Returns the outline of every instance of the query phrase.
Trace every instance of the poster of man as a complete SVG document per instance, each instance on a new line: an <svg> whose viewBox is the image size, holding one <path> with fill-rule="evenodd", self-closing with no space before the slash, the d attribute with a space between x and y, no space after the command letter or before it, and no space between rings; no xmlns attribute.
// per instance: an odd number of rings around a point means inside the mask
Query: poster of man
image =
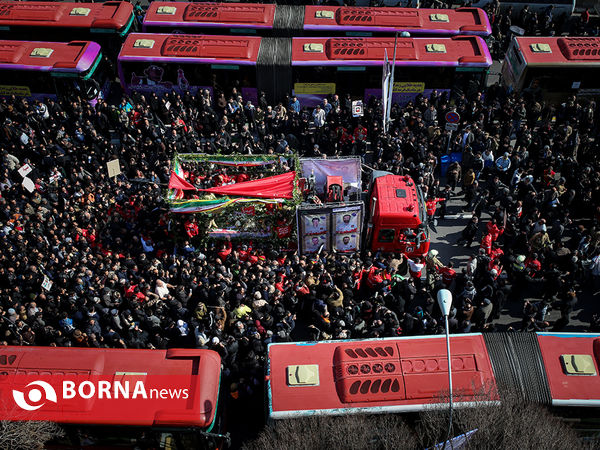
<svg viewBox="0 0 600 450"><path fill-rule="evenodd" d="M360 212L359 210L350 211L336 212L336 233L350 233L358 231L358 224Z"/></svg>
<svg viewBox="0 0 600 450"><path fill-rule="evenodd" d="M336 235L335 250L338 252L352 252L357 251L357 243L358 239L357 238L358 234L351 234L340 234Z"/></svg>
<svg viewBox="0 0 600 450"><path fill-rule="evenodd" d="M304 218L304 235L316 235L326 233L327 229L327 216L325 215L315 216L317 215L305 215Z"/></svg>
<svg viewBox="0 0 600 450"><path fill-rule="evenodd" d="M322 235L304 236L304 253L316 253L319 249L322 244L325 251L327 248L327 234L320 234Z"/></svg>

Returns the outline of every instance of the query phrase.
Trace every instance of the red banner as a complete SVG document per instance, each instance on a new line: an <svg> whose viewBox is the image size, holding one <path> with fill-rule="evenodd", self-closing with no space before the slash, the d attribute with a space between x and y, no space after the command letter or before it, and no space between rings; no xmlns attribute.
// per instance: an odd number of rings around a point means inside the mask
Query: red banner
<svg viewBox="0 0 600 450"><path fill-rule="evenodd" d="M247 206L242 208L242 212L245 214L251 215L255 215L255 207L253 206Z"/></svg>

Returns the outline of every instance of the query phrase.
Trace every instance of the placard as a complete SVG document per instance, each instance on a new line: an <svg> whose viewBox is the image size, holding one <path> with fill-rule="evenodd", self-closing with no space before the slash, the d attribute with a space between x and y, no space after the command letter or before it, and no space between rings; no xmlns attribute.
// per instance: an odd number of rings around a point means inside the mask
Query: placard
<svg viewBox="0 0 600 450"><path fill-rule="evenodd" d="M354 252L358 250L359 246L359 234L355 233L347 233L345 234L337 234L335 238L335 242L334 249L337 252Z"/></svg>
<svg viewBox="0 0 600 450"><path fill-rule="evenodd" d="M122 173L121 172L120 165L118 158L108 162L107 165L108 172L109 178L112 178L117 176Z"/></svg>
<svg viewBox="0 0 600 450"><path fill-rule="evenodd" d="M314 175L317 193L324 193L327 176L341 176L345 187L350 185L350 193L359 191L361 186L361 162L360 158L344 158L330 159L308 158L302 158L300 161L302 176L307 179Z"/></svg>
<svg viewBox="0 0 600 450"><path fill-rule="evenodd" d="M359 100L357 101L353 101L352 104L352 116L355 117L362 117L364 114L363 102Z"/></svg>
<svg viewBox="0 0 600 450"><path fill-rule="evenodd" d="M318 235L326 233L328 229L327 219L327 215L323 214L309 214L304 216L303 217L304 224L303 233L305 235Z"/></svg>
<svg viewBox="0 0 600 450"><path fill-rule="evenodd" d="M35 188L35 184L30 178L26 177L23 180L22 184L25 189L29 192L31 193L34 192Z"/></svg>
<svg viewBox="0 0 600 450"><path fill-rule="evenodd" d="M18 172L22 177L26 177L29 173L31 173L33 169L32 168L29 164L24 164L18 171Z"/></svg>
<svg viewBox="0 0 600 450"><path fill-rule="evenodd" d="M58 172L49 177L49 183L51 184L58 180L62 177L62 174Z"/></svg>
<svg viewBox="0 0 600 450"><path fill-rule="evenodd" d="M303 240L303 253L316 253L323 244L323 249L327 249L328 245L328 234L322 234L320 235L312 235L314 236L309 235L305 236Z"/></svg>
<svg viewBox="0 0 600 450"><path fill-rule="evenodd" d="M348 208L344 210L334 210L335 224L335 230L336 234L354 233L358 232L359 228L360 218L360 208L354 208L352 209Z"/></svg>
<svg viewBox="0 0 600 450"><path fill-rule="evenodd" d="M313 253L323 244L323 251L350 252L360 251L362 234L362 223L364 215L362 202L357 201L343 204L326 204L316 207L310 206L298 207L297 212L298 236L298 252L303 253Z"/></svg>
<svg viewBox="0 0 600 450"><path fill-rule="evenodd" d="M42 284L42 288L46 290L46 291L50 291L51 287L52 288L53 283L45 274Z"/></svg>

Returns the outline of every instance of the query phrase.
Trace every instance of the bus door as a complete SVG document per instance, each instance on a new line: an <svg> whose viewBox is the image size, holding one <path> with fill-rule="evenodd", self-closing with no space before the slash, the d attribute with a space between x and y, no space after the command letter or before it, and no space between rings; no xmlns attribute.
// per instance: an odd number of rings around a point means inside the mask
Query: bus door
<svg viewBox="0 0 600 450"><path fill-rule="evenodd" d="M472 98L485 87L487 78L488 71L486 68L472 67L456 67L452 88L452 98L459 98L461 94L465 94L467 98Z"/></svg>

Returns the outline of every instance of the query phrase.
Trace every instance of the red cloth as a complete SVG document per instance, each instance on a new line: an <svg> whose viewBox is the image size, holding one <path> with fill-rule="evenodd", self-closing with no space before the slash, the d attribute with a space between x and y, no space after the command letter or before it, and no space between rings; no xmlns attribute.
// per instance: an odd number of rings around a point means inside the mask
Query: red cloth
<svg viewBox="0 0 600 450"><path fill-rule="evenodd" d="M498 264L494 263L491 266L490 271L491 273L491 270L496 270L497 273L495 277L494 278L496 281L502 272L502 269Z"/></svg>
<svg viewBox="0 0 600 450"><path fill-rule="evenodd" d="M357 141L362 141L366 140L367 134L367 130L365 127L361 126L357 126L354 131L353 136L354 140Z"/></svg>
<svg viewBox="0 0 600 450"><path fill-rule="evenodd" d="M277 236L279 239L291 236L291 226L289 225L284 225L282 226L275 227Z"/></svg>
<svg viewBox="0 0 600 450"><path fill-rule="evenodd" d="M307 295L310 293L310 289L305 285L302 286L302 287L298 284L296 284L295 289L297 294L300 295Z"/></svg>
<svg viewBox="0 0 600 450"><path fill-rule="evenodd" d="M229 185L204 189L202 191L225 195L235 195L248 197L269 198L280 198L291 199L293 196L295 172L290 172L283 174Z"/></svg>
<svg viewBox="0 0 600 450"><path fill-rule="evenodd" d="M197 224L193 222L187 221L186 221L184 225L186 232L190 238L192 238L198 235L199 231Z"/></svg>
<svg viewBox="0 0 600 450"><path fill-rule="evenodd" d="M358 290L360 289L361 282L363 275L366 272L364 271L366 270L362 269L358 271L356 271L353 273L353 277L356 282L355 288Z"/></svg>
<svg viewBox="0 0 600 450"><path fill-rule="evenodd" d="M483 238L481 242L480 248L486 249L485 250L488 257L491 253L492 247L492 237L490 234L486 234Z"/></svg>
<svg viewBox="0 0 600 450"><path fill-rule="evenodd" d="M225 261L232 251L232 246L231 242L227 242L226 247L226 248L219 251L218 254L219 258L223 261Z"/></svg>
<svg viewBox="0 0 600 450"><path fill-rule="evenodd" d="M240 173L242 174L238 174L235 178L236 183L240 183L248 181L249 177L248 174L244 173Z"/></svg>
<svg viewBox="0 0 600 450"><path fill-rule="evenodd" d="M427 200L426 203L426 207L427 215L430 217L434 217L437 206L437 202L438 203L437 199L433 199L431 200Z"/></svg>
<svg viewBox="0 0 600 450"><path fill-rule="evenodd" d="M376 273L377 268L373 267L372 267L369 272L367 279L367 285L371 288L376 288L380 284L383 282L383 277L379 274Z"/></svg>
<svg viewBox="0 0 600 450"><path fill-rule="evenodd" d="M525 262L525 267L534 273L539 272L541 269L541 263L536 259L531 258L527 258Z"/></svg>
<svg viewBox="0 0 600 450"><path fill-rule="evenodd" d="M504 253L502 249L498 248L495 248L491 251L490 256L492 259L492 263L494 263L494 261L504 255Z"/></svg>
<svg viewBox="0 0 600 450"><path fill-rule="evenodd" d="M172 170L168 186L169 189L192 190L197 190L193 185L177 174Z"/></svg>
<svg viewBox="0 0 600 450"><path fill-rule="evenodd" d="M455 277L456 277L456 271L449 267L445 267L445 266L437 269L438 273L440 273L442 277L443 282L446 287L450 285Z"/></svg>
<svg viewBox="0 0 600 450"><path fill-rule="evenodd" d="M494 243L503 232L505 230L497 227L497 225L492 223L493 222L488 222L487 225L487 231L489 235L490 233L492 240Z"/></svg>

